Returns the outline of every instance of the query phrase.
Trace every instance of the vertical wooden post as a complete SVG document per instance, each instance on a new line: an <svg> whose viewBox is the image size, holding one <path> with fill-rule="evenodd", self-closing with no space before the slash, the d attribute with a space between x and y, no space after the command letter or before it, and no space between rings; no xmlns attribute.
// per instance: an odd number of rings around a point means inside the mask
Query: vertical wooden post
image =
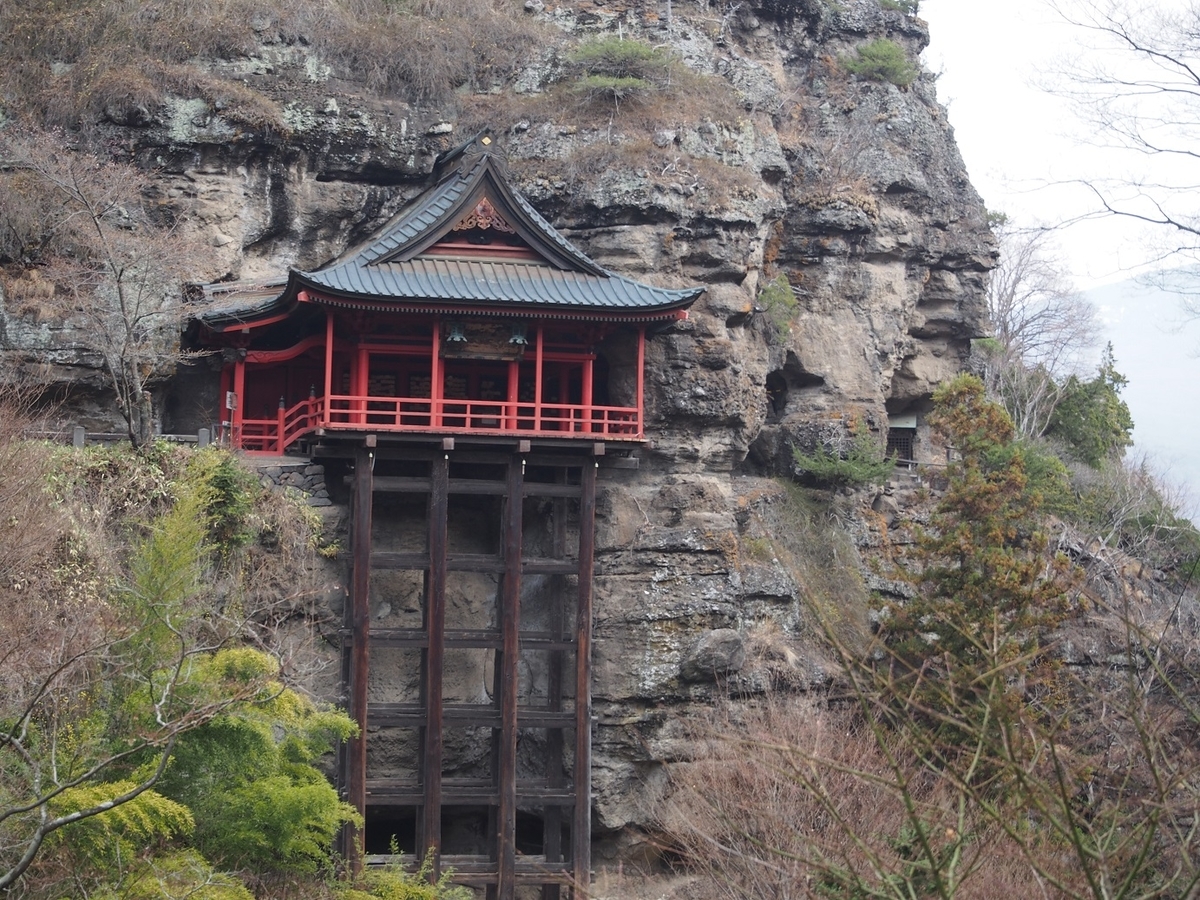
<svg viewBox="0 0 1200 900"><path fill-rule="evenodd" d="M543 852L548 865L561 863L563 859L562 837L563 807L556 805L545 806L543 817ZM545 761L547 786L552 789L561 789L564 785L564 728L547 728ZM562 713L565 652L559 648L549 652L547 710L554 713ZM552 502L552 559L561 560L566 557L566 520L567 502L565 498L555 498ZM555 591L550 612L550 637L553 642L561 642L564 636L565 600L561 598L561 592ZM561 893L560 884L545 884L542 889L542 900L559 900ZM559 468L556 480L559 484L567 484L567 469ZM564 576L553 576L560 582Z"/></svg>
<svg viewBox="0 0 1200 900"><path fill-rule="evenodd" d="M594 356L589 352L589 356L583 361L582 384L583 426L581 430L588 434L593 431L592 415L594 382Z"/></svg>
<svg viewBox="0 0 1200 900"><path fill-rule="evenodd" d="M535 360L534 430L538 432L542 431L543 372L544 344L544 328L543 324L538 324L536 329Z"/></svg>
<svg viewBox="0 0 1200 900"><path fill-rule="evenodd" d="M220 377L219 397L216 423L217 427L216 438L220 442L228 444L231 440L232 426L232 412L226 408L226 400L228 393L232 391L233 377L233 366L223 365Z"/></svg>
<svg viewBox="0 0 1200 900"><path fill-rule="evenodd" d="M231 441L231 447L239 450L242 446L242 425L244 416L245 398L245 370L246 364L244 360L239 358L234 364L233 385L233 392L235 396L235 406L232 412L231 421L232 436Z"/></svg>
<svg viewBox="0 0 1200 900"><path fill-rule="evenodd" d="M349 772L347 801L364 817L366 809L366 776L367 708L369 665L369 602L373 476L374 453L365 448L358 448L355 463L352 522L352 573L350 602L352 606L350 680L350 714L359 726L359 735L350 742L348 753ZM361 828L354 836L350 854L352 868L356 876L361 872L364 852L364 833Z"/></svg>
<svg viewBox="0 0 1200 900"><path fill-rule="evenodd" d="M578 899L587 895L591 869L590 853L591 825L590 815L591 729L592 712L591 689L592 595L594 563L597 461L588 458L584 463L581 475L581 495L579 529L578 601L576 627L576 653L574 795L575 801L572 834L574 896Z"/></svg>
<svg viewBox="0 0 1200 900"><path fill-rule="evenodd" d="M354 390L355 396L359 398L365 398L369 391L369 350L360 346L357 351L357 379ZM358 412L355 420L357 424L363 425L367 424L367 400L358 398L355 402L355 408Z"/></svg>
<svg viewBox="0 0 1200 900"><path fill-rule="evenodd" d="M423 857L427 852L432 854L431 880L436 881L440 876L443 732L443 675L445 636L445 604L447 553L449 469L448 454L442 453L432 462L432 483L429 508L429 572L425 614L427 645L425 652L425 720L424 751L422 760L423 794L423 816L420 834L424 845L416 848L418 857Z"/></svg>
<svg viewBox="0 0 1200 900"><path fill-rule="evenodd" d="M508 370L507 405L503 427L508 430L514 430L518 428L518 418L517 413L518 409L520 366L519 361L514 360L509 363Z"/></svg>
<svg viewBox="0 0 1200 900"><path fill-rule="evenodd" d="M515 847L517 775L516 769L518 725L517 716L520 610L524 459L518 454L511 458L508 472L504 521L504 565L501 620L502 625L501 682L501 735L499 759L499 823L499 900L513 900L515 893Z"/></svg>
<svg viewBox="0 0 1200 900"><path fill-rule="evenodd" d="M636 399L637 411L636 434L639 438L644 435L644 390L645 348L646 333L643 325L638 332L637 355L637 382L636 389L637 395Z"/></svg>
<svg viewBox="0 0 1200 900"><path fill-rule="evenodd" d="M334 326L332 310L326 308L326 333L325 356L324 389L324 408L321 422L323 426L329 424L331 419L331 401L333 380L334 348Z"/></svg>
<svg viewBox="0 0 1200 900"><path fill-rule="evenodd" d="M441 402L443 395L443 382L442 363L440 357L440 322L435 322L432 329L431 379L430 388L430 428L440 428L442 424L441 407Z"/></svg>
<svg viewBox="0 0 1200 900"><path fill-rule="evenodd" d="M277 423L276 454L280 456L284 455L285 443L286 411L286 401L285 397L281 396L277 412Z"/></svg>

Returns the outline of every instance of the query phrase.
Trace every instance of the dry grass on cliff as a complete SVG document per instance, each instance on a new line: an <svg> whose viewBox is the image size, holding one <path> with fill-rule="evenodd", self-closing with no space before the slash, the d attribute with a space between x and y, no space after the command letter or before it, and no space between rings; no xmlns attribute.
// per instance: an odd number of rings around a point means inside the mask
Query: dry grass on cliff
<svg viewBox="0 0 1200 900"><path fill-rule="evenodd" d="M168 94L200 97L228 117L248 125L281 125L271 102L236 80L219 79L202 72L196 61L208 59L239 61L258 55L264 45L305 54L310 46L319 62L333 67L336 75L364 81L369 89L422 101L441 101L462 84L485 86L506 80L546 38L543 28L514 0L221 0L200 4L185 0L161 0L96 3L89 0L58 0L52 3L0 0L0 93L10 115L44 127L85 125L141 107L152 111Z"/></svg>
<svg viewBox="0 0 1200 900"><path fill-rule="evenodd" d="M753 504L753 512L759 528L770 541L775 555L796 580L811 613L812 631L809 636L819 639L830 637L853 652L863 648L870 639L870 595L861 575L858 553L838 513L838 509L799 484L787 480L779 482L780 492Z"/></svg>
<svg viewBox="0 0 1200 900"><path fill-rule="evenodd" d="M912 821L921 820L939 850L962 852L958 873L961 884L953 895L963 900L1009 900L1013 897L1043 896L1043 884L995 823L962 814L952 782L923 767L899 744L881 747L856 711L832 708L808 697L775 695L754 704L728 705L692 726L696 757L672 769L673 792L660 819L666 844L700 879L691 887L696 900L746 900L765 897L814 898L837 896L848 872L877 887L881 896L899 896L921 864ZM1072 877L1065 857L1056 865L1052 848L1046 847L1047 860L1068 880ZM907 791L896 790L898 780L905 781Z"/></svg>

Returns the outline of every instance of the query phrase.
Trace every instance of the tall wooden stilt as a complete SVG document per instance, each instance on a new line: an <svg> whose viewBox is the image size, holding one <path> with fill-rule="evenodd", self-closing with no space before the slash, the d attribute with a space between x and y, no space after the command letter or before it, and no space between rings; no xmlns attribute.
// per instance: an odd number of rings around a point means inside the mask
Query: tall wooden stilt
<svg viewBox="0 0 1200 900"><path fill-rule="evenodd" d="M366 778L367 704L369 668L369 604L373 471L374 454L364 447L356 452L353 495L351 604L352 608L349 712L359 726L359 735L350 742L348 753L348 801L364 816L366 808ZM356 875L361 872L364 852L363 833L360 829L354 837L350 851L351 865Z"/></svg>
<svg viewBox="0 0 1200 900"><path fill-rule="evenodd" d="M501 669L501 732L498 775L499 797L498 823L499 829L499 900L513 900L515 895L517 778L516 769L518 727L517 719L521 569L524 460L517 454L510 460L506 491L506 504L503 523L504 569L501 597L502 651L499 662Z"/></svg>
<svg viewBox="0 0 1200 900"><path fill-rule="evenodd" d="M418 857L432 852L431 880L436 881L440 874L443 734L443 669L445 642L445 606L447 559L449 466L448 455L443 453L433 460L429 514L429 563L425 617L427 644L424 654L425 711L426 715L422 767L423 789L422 846L417 847Z"/></svg>
<svg viewBox="0 0 1200 900"><path fill-rule="evenodd" d="M552 789L561 789L565 784L564 761L564 730L560 727L547 729L545 761L547 786ZM557 864L563 860L562 834L563 810L560 806L547 806L543 815L543 853L548 864ZM557 713L562 711L565 653L560 648L549 652L547 711ZM566 557L566 518L567 504L565 498L556 498L552 505L552 524L553 532L552 557L558 561ZM564 602L553 602L550 611L550 638L554 643L564 639ZM559 900L561 893L560 884L545 884L542 889L542 900ZM566 469L559 469L557 482L566 485Z"/></svg>
<svg viewBox="0 0 1200 900"><path fill-rule="evenodd" d="M592 712L591 691L592 585L594 565L597 462L588 459L582 467L579 531L579 558L576 642L575 754L574 765L574 818L572 831L573 875L576 899L584 897L590 883L591 862L590 857L591 822L590 815L591 727Z"/></svg>

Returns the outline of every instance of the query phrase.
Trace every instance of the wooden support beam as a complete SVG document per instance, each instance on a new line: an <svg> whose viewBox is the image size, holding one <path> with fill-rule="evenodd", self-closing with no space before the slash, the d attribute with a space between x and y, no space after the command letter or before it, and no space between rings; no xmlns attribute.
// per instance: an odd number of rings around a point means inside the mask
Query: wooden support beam
<svg viewBox="0 0 1200 900"><path fill-rule="evenodd" d="M351 607L350 714L359 726L359 735L350 742L347 756L349 768L347 800L363 815L366 808L366 766L367 692L369 672L369 607L372 500L373 454L364 447L356 452L351 536L353 557L350 601ZM356 875L360 873L365 850L363 829L354 835L350 852L351 866Z"/></svg>
<svg viewBox="0 0 1200 900"><path fill-rule="evenodd" d="M510 461L503 526L503 541L505 566L501 595L502 650L497 664L501 667L500 690L501 726L497 779L500 797L498 812L498 900L515 900L516 838L516 776L518 723L517 719L521 576L524 461L520 455L514 455Z"/></svg>
<svg viewBox="0 0 1200 900"><path fill-rule="evenodd" d="M591 838L590 797L592 703L591 698L592 597L594 567L596 492L597 463L584 464L581 475L582 491L579 520L579 564L576 630L575 733L574 783L576 801L574 812L572 834L573 871L576 899L588 896L591 875L590 842Z"/></svg>
<svg viewBox="0 0 1200 900"><path fill-rule="evenodd" d="M424 846L417 848L418 856L432 852L430 879L436 882L440 876L443 732L443 670L445 643L445 606L447 561L449 454L443 454L432 463L432 487L429 506L429 548L428 589L426 593L425 626L427 641L424 656L426 719L421 773L424 788L422 834Z"/></svg>
<svg viewBox="0 0 1200 900"><path fill-rule="evenodd" d="M563 789L565 784L564 759L564 732L562 728L549 727L546 732L545 772L547 785L555 789ZM560 805L547 805L543 813L543 854L547 862L556 863L563 861L562 833L563 811ZM551 714L561 714L566 655L561 649L553 649L549 654L548 686L546 708ZM566 563L566 536L567 502L563 497L552 500L552 556ZM553 642L563 641L565 615L563 591L556 589L550 612L550 635ZM542 900L561 900L561 884L547 884L542 886ZM566 484L566 469L559 469L556 474L559 484ZM556 587L561 588L562 579L556 579ZM573 790L567 790L569 794L574 802Z"/></svg>

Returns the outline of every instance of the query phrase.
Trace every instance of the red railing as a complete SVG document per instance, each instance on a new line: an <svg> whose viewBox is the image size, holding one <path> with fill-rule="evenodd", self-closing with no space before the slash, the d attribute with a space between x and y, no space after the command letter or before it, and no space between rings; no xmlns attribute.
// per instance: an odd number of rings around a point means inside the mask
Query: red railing
<svg viewBox="0 0 1200 900"><path fill-rule="evenodd" d="M235 445L248 452L281 455L285 452L286 448L300 438L320 427L324 408L324 398L309 398L298 403L289 409L281 407L275 419L243 419L241 425L241 434L233 436Z"/></svg>
<svg viewBox="0 0 1200 900"><path fill-rule="evenodd" d="M527 437L561 437L635 441L643 434L637 407L588 406L573 404L441 399L372 397L336 395L329 397L304 400L289 409L281 409L275 419L243 419L240 435L233 435L233 443L249 453L281 455L296 440L319 429L390 432L504 435Z"/></svg>

